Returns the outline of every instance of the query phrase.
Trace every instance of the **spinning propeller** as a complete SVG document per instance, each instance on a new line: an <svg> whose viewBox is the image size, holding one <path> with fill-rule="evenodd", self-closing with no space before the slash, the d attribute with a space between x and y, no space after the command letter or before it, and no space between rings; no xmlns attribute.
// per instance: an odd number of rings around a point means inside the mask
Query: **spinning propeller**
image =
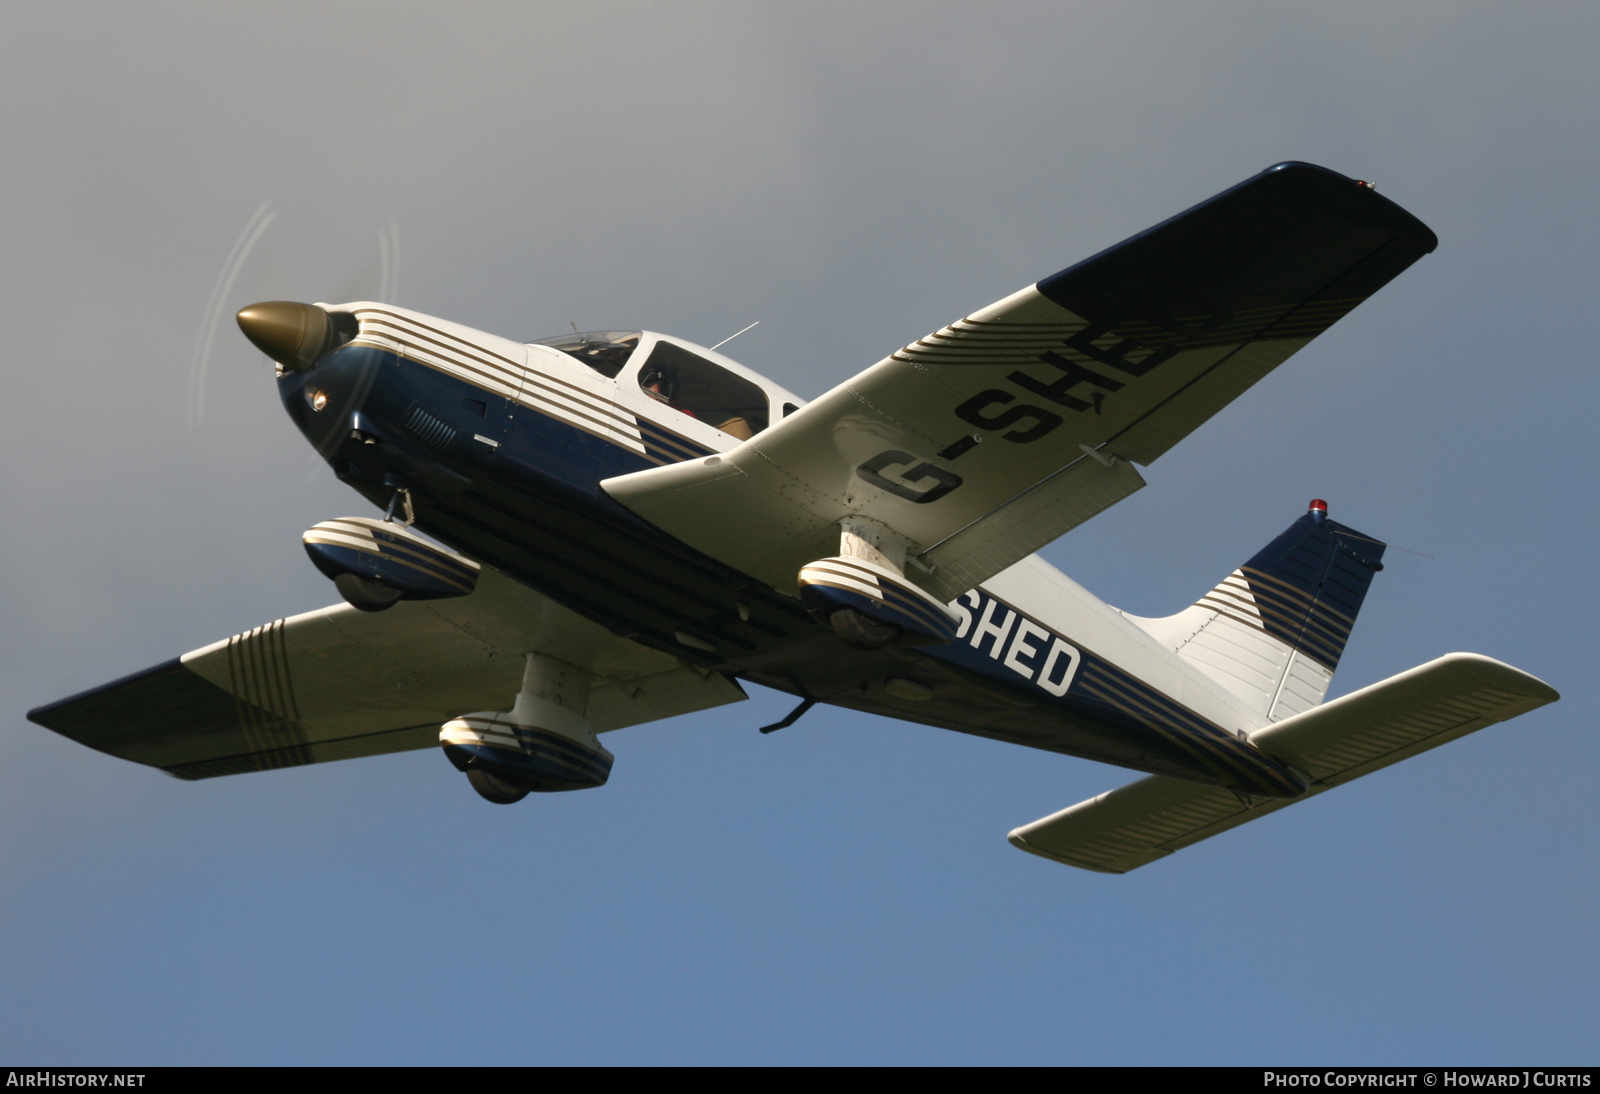
<svg viewBox="0 0 1600 1094"><path fill-rule="evenodd" d="M275 244L280 233L271 231L279 215L269 199L253 213L230 250L215 281L196 338L188 385L187 418L191 430L204 423L208 382L215 383L211 366L216 356L229 353L227 340L218 352L216 341L224 316L237 311L241 329L253 345L285 368L303 370L338 339L337 319L330 323L327 313L312 305L272 300L274 296L296 295L338 301L365 299L392 302L397 294L399 273L398 223L392 222L379 234L376 254L344 278L330 283L324 276L301 273ZM320 283L327 292L307 293L307 287Z"/></svg>

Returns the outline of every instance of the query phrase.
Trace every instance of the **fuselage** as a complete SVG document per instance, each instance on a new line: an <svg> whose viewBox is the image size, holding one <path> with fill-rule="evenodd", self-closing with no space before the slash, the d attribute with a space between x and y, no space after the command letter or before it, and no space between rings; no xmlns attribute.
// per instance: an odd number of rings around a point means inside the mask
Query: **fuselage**
<svg viewBox="0 0 1600 1094"><path fill-rule="evenodd" d="M420 530L622 635L699 667L833 704L1269 796L1293 796L1305 788L1298 778L1242 739L1260 725L1228 691L1180 659L1155 637L1035 557L1016 565L951 603L963 624L950 645L865 652L846 645L793 595L730 568L657 529L611 498L600 484L609 478L732 449L802 404L802 400L724 356L669 336L634 330L522 344L385 304L339 305L359 319L360 333L303 372L282 371L278 383L287 412L340 478L382 509L404 490Z"/></svg>

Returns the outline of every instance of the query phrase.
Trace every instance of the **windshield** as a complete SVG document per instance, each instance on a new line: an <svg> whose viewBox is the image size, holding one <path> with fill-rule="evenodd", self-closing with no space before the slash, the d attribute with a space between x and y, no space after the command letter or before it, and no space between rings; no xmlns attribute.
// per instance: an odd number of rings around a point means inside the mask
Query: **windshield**
<svg viewBox="0 0 1600 1094"><path fill-rule="evenodd" d="M608 378L615 378L621 370L638 344L641 335L640 331L598 331L594 332L580 332L538 340L531 344L548 346L569 354Z"/></svg>

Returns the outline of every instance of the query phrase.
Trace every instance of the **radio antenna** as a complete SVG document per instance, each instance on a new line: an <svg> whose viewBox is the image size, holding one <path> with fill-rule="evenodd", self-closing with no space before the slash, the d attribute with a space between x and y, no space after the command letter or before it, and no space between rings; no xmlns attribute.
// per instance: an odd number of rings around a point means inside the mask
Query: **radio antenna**
<svg viewBox="0 0 1600 1094"><path fill-rule="evenodd" d="M759 324L760 321L756 321L713 346L708 348L713 351L726 344Z"/></svg>

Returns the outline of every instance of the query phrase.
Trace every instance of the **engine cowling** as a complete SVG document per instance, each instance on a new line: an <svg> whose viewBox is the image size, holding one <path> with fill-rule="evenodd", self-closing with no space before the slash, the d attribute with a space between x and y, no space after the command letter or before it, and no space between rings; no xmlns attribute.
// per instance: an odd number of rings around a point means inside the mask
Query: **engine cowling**
<svg viewBox="0 0 1600 1094"><path fill-rule="evenodd" d="M817 616L828 620L840 637L854 647L871 651L893 645L925 646L946 644L954 640L960 621L947 607L890 567L859 557L836 556L811 562L801 569L798 582L802 602Z"/></svg>
<svg viewBox="0 0 1600 1094"><path fill-rule="evenodd" d="M302 534L303 544L314 565L334 582L344 599L364 611L380 611L403 599L420 600L463 596L473 592L481 568L479 564L430 543L396 525L372 518L348 517L321 522Z"/></svg>

